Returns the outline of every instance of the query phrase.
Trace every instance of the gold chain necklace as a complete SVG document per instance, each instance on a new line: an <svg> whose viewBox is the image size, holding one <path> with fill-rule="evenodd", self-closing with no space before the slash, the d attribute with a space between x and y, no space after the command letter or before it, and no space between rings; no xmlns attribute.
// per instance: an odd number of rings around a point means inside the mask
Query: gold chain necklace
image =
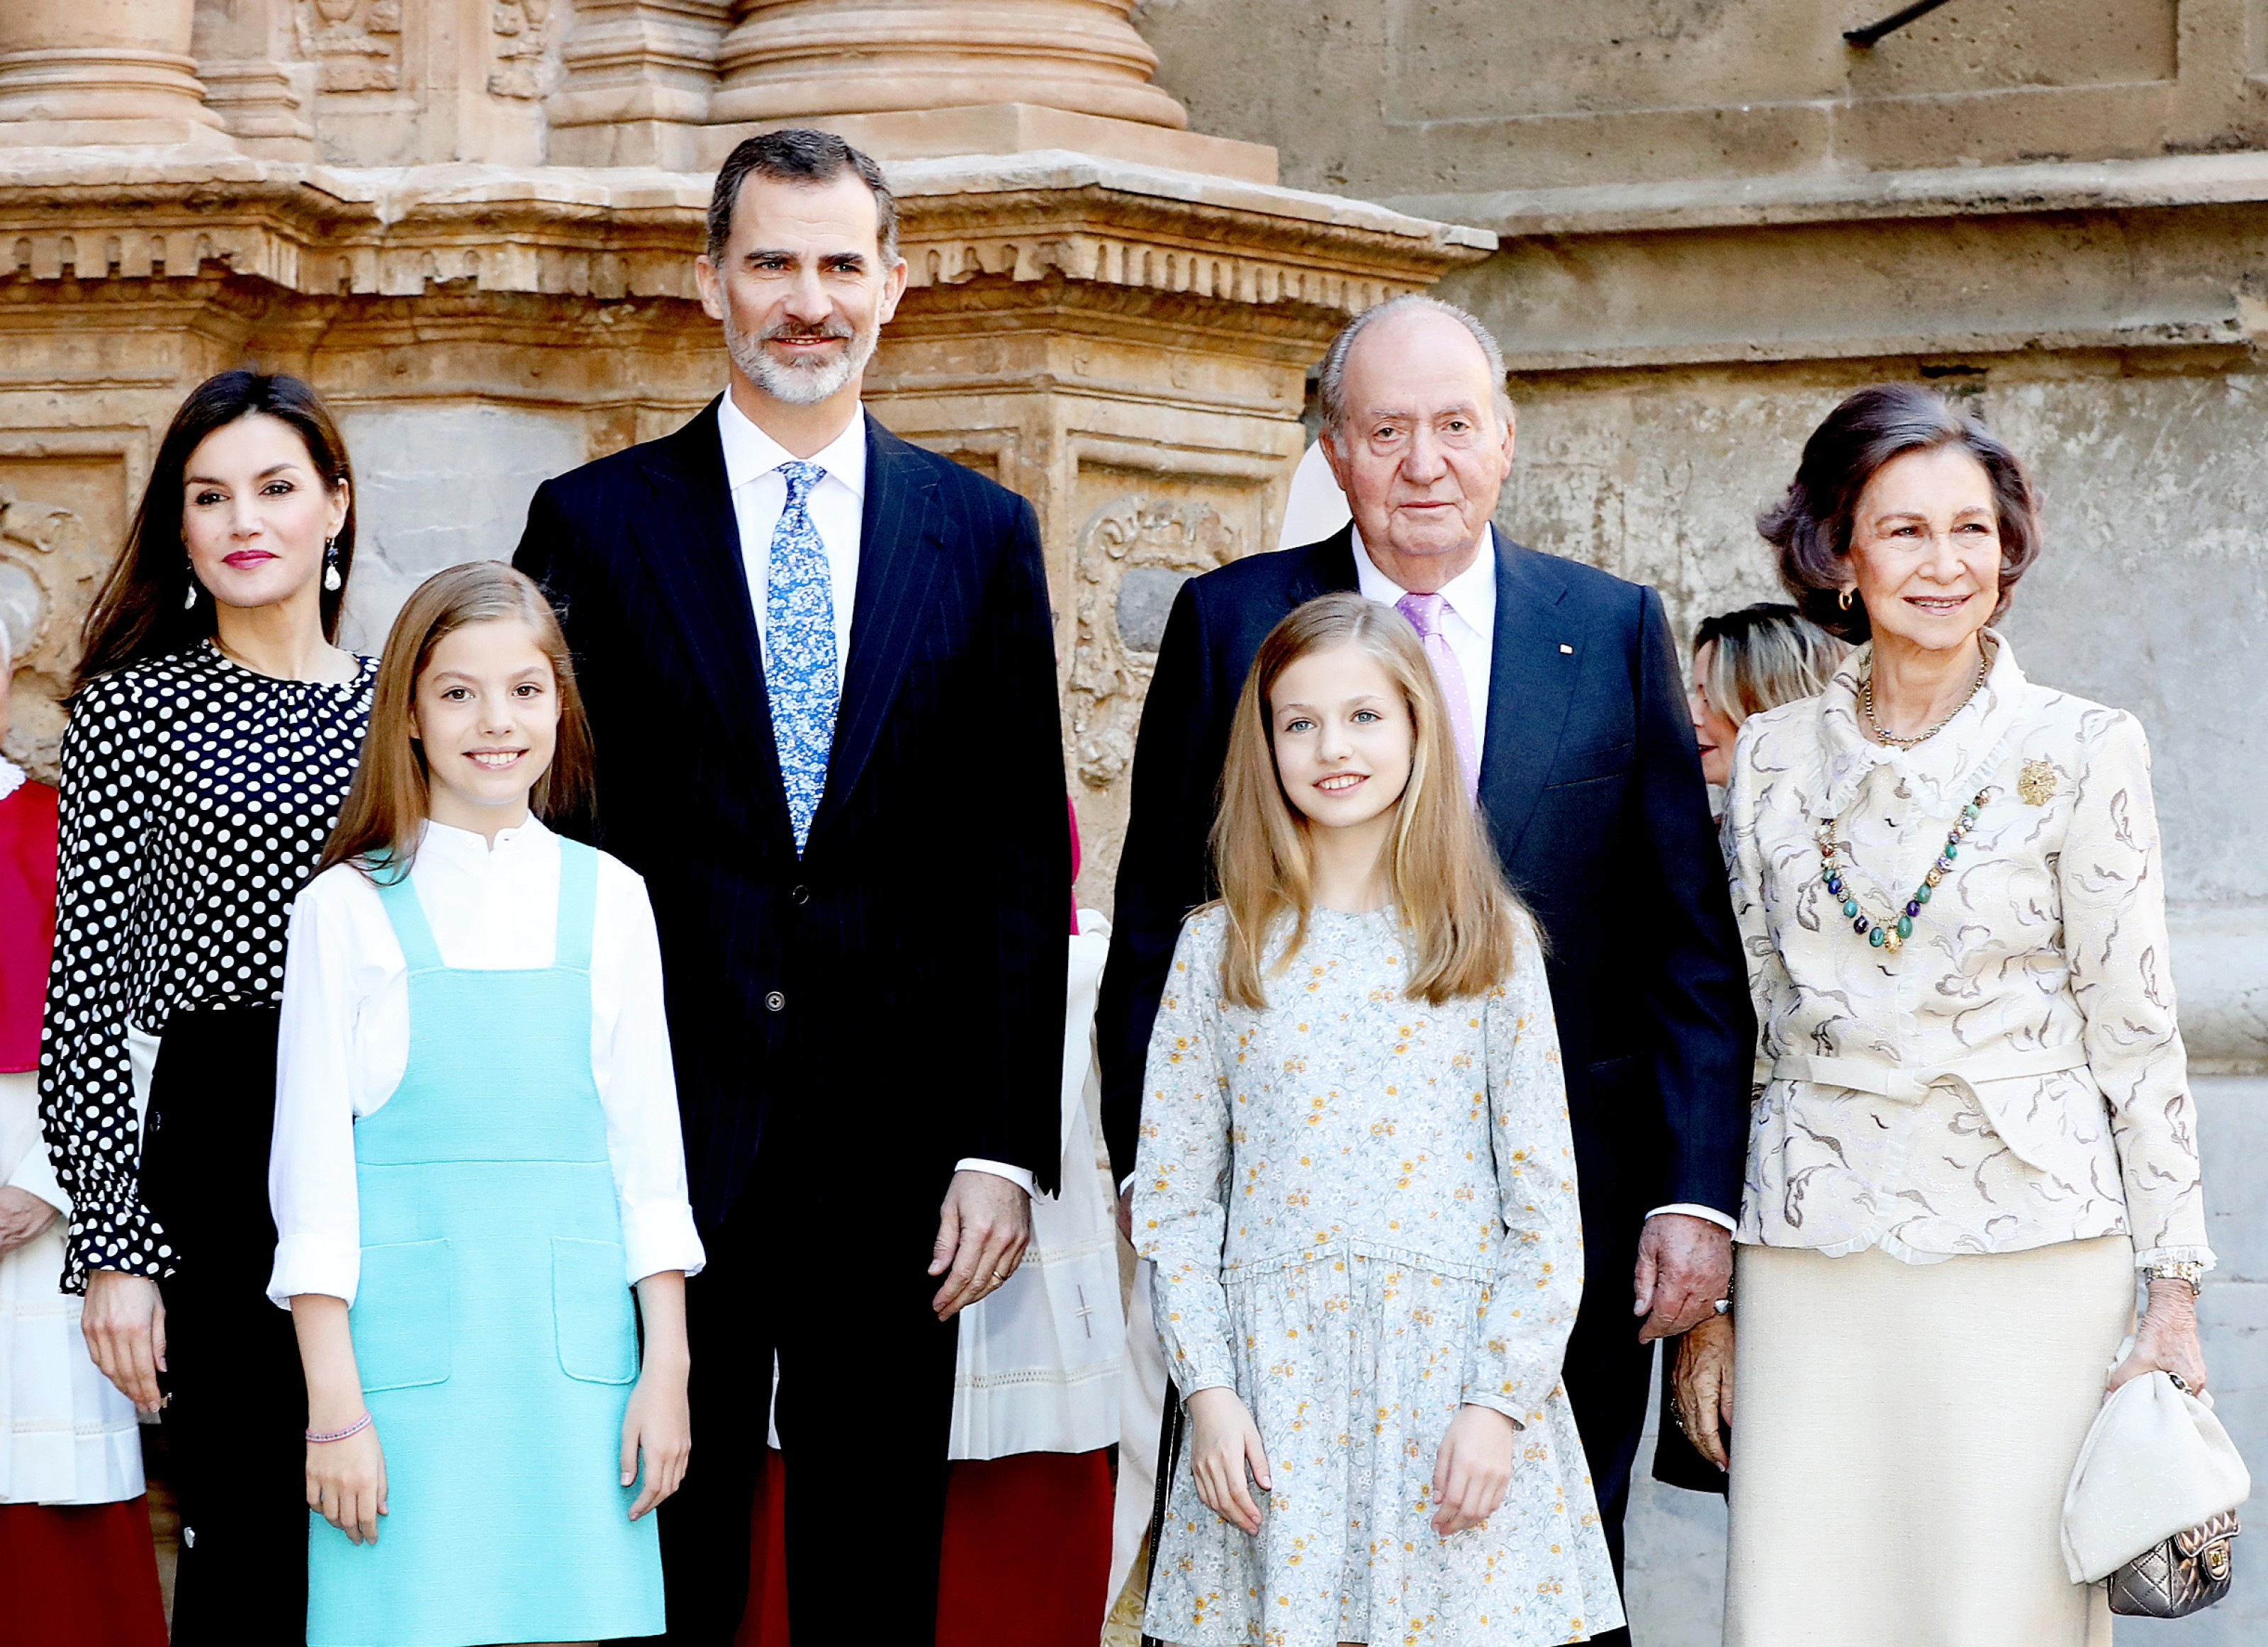
<svg viewBox="0 0 2268 1647"><path fill-rule="evenodd" d="M1919 734L1911 737L1896 736L1881 726L1876 717L1871 691L1872 665L1859 684L1862 715L1872 736L1880 743L1902 749L1911 749L1930 739L1965 708L1984 687L1990 669L1991 658L1980 643L1980 665L1970 687L1961 702L1936 724Z"/></svg>

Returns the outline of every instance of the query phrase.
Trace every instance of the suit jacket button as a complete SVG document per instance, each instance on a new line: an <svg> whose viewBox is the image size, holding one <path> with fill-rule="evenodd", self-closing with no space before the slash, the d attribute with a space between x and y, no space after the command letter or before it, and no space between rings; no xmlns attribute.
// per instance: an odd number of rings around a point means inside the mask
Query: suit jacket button
<svg viewBox="0 0 2268 1647"><path fill-rule="evenodd" d="M784 1009L784 996L783 992L775 990L767 994L765 997L765 1005L770 1011L778 1012Z"/></svg>
<svg viewBox="0 0 2268 1647"><path fill-rule="evenodd" d="M810 894L809 888L806 886L799 885L793 887L790 894L792 902L799 906L808 903Z"/></svg>

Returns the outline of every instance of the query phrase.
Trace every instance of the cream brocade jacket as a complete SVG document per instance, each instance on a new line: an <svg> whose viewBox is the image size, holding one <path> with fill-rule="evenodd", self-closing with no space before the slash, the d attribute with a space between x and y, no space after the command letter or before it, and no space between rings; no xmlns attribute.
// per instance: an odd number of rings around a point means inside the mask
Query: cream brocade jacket
<svg viewBox="0 0 2268 1647"><path fill-rule="evenodd" d="M2160 849L2145 733L2130 715L2029 683L2005 642L1983 688L1930 740L1908 752L1878 745L1861 732L1857 691L1872 648L1859 649L1822 694L1749 718L1741 731L1722 825L1762 1042L1739 1239L1842 1255L1874 1247L1911 1263L2131 1232L2139 1263L2213 1260L2206 1241L2195 1121L2170 974ZM1989 786L1991 796L1899 952L1869 946L1822 882L1819 831L1832 820L1847 889L1870 920L1903 912L1968 804Z"/></svg>

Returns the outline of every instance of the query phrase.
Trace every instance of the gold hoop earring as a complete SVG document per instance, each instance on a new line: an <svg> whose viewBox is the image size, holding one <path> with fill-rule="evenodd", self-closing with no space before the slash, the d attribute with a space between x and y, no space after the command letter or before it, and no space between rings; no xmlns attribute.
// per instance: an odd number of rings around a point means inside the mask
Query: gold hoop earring
<svg viewBox="0 0 2268 1647"><path fill-rule="evenodd" d="M1840 590L1838 595L1838 604L1841 610L1847 612L1852 607L1852 590L1847 586Z"/></svg>

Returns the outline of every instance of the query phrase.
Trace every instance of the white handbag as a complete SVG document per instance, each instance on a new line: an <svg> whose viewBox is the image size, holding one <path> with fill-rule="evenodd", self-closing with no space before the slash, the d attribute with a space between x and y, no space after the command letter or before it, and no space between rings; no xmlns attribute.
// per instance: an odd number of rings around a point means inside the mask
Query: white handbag
<svg viewBox="0 0 2268 1647"><path fill-rule="evenodd" d="M2106 1399L2080 1449L2064 1505L2062 1544L2069 1577L2074 1584L2096 1583L2162 1542L2236 1509L2250 1497L2250 1474L2206 1397L2189 1393L2161 1371L2132 1379Z"/></svg>

